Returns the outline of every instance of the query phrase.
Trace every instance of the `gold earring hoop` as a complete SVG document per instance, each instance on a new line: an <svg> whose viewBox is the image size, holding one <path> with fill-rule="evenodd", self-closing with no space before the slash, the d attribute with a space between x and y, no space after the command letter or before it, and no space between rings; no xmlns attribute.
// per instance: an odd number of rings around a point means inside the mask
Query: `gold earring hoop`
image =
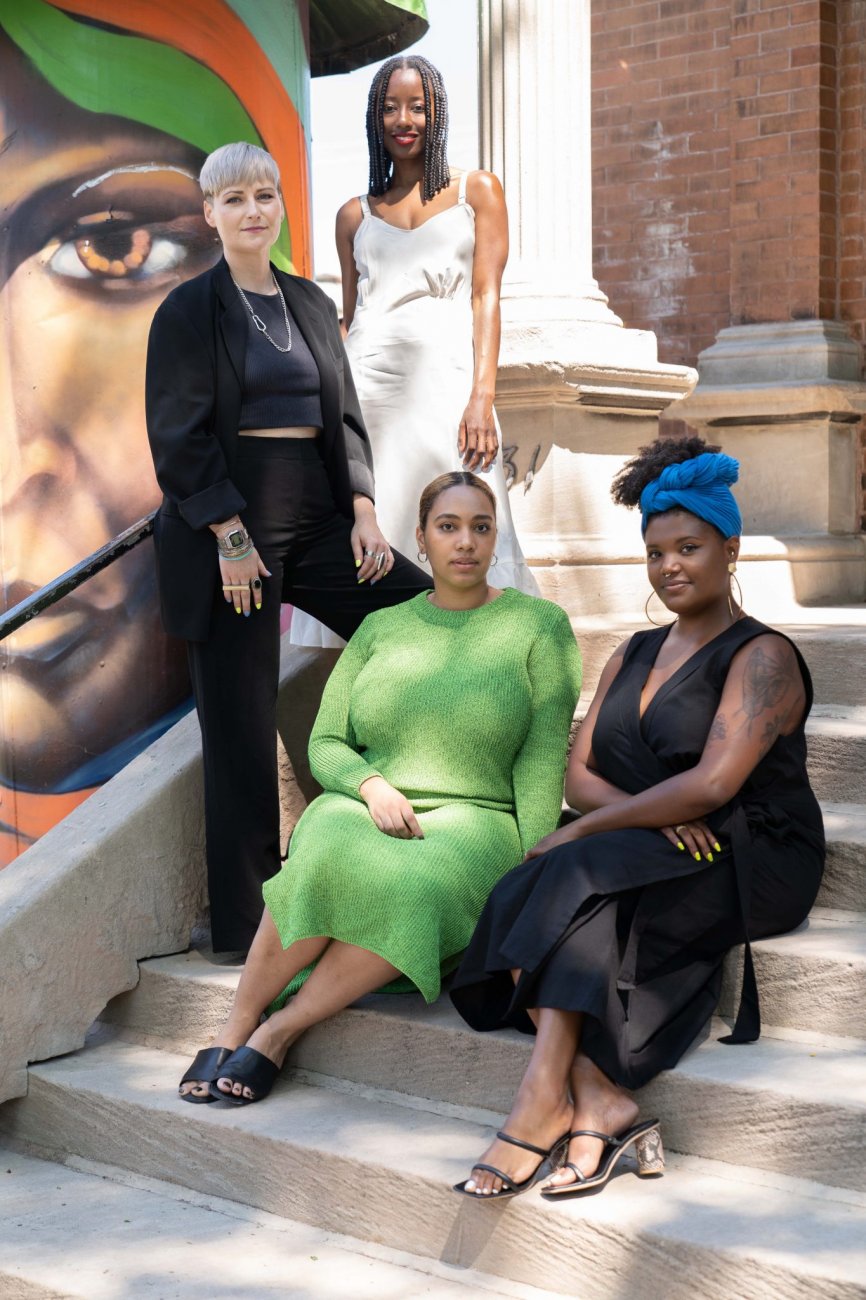
<svg viewBox="0 0 866 1300"><path fill-rule="evenodd" d="M730 616L733 622L743 612L743 596L741 587L738 579L735 573L736 565L732 563L728 566L729 570L729 582L728 605ZM736 585L736 600L733 599L734 595L733 586Z"/></svg>
<svg viewBox="0 0 866 1300"><path fill-rule="evenodd" d="M654 595L658 594L652 589L645 603L645 616L650 623L657 627L666 627L671 625L671 623L665 622L660 623L652 617L649 611L649 605ZM675 623L676 619L670 621Z"/></svg>

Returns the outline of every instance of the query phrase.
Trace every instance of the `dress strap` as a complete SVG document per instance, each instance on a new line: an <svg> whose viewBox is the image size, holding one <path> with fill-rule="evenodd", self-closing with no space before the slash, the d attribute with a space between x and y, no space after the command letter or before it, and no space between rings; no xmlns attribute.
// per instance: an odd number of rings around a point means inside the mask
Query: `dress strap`
<svg viewBox="0 0 866 1300"><path fill-rule="evenodd" d="M371 213L367 195L359 195L358 198L364 218L369 217Z"/></svg>
<svg viewBox="0 0 866 1300"><path fill-rule="evenodd" d="M459 180L458 197L458 204L463 206L466 202L466 189L469 172L465 170L461 175Z"/></svg>

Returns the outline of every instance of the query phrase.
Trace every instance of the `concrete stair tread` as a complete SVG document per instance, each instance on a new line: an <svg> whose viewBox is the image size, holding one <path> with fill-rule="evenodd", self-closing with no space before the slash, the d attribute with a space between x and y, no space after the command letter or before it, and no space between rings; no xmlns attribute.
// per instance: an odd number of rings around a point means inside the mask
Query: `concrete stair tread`
<svg viewBox="0 0 866 1300"><path fill-rule="evenodd" d="M866 1093L863 1060L866 1044L861 1039L834 1037L830 1046L823 1044L820 1029L809 1042L807 1029L796 1041L774 1036L770 1026L757 1043L737 1048L718 1043L717 1037L728 1032L727 1024L714 1019L707 1038L688 1051L676 1069L690 1076L708 1078L749 1088L769 1088L811 1103L815 1098L815 1074L832 1063L832 1071L821 1079L821 1097L824 1102L863 1109L866 1119ZM515 1031L506 1029L478 1035L464 1023L445 995L428 1007L419 996L378 995L366 997L335 1019L358 1016L393 1020L423 1029L435 1029L468 1039L482 1054L485 1042L510 1043L526 1046L531 1040ZM141 965L143 974L183 981L202 991L233 990L239 977L239 969L214 967L196 952L151 959ZM855 930L861 943L866 917L856 925L819 925L815 931L837 935ZM806 937L807 929L792 935L759 942L758 947ZM818 1062L814 1067L804 1064L804 1046L809 1048L805 1060ZM317 1032L327 1031L327 1024Z"/></svg>
<svg viewBox="0 0 866 1300"><path fill-rule="evenodd" d="M530 1300L548 1300L554 1293L362 1242L226 1200L83 1160L65 1167L0 1148L0 1218L4 1224L0 1248L0 1295L14 1300L16 1283L28 1297L64 1295L89 1300L218 1300L222 1296L248 1300L308 1300L312 1296L351 1296L353 1300L465 1300L472 1295Z"/></svg>
<svg viewBox="0 0 866 1300"><path fill-rule="evenodd" d="M836 737L847 737L860 739L866 735L866 705L830 704L815 703L812 708L806 725L807 735L818 734Z"/></svg>
<svg viewBox="0 0 866 1300"><path fill-rule="evenodd" d="M829 1296L852 1296L866 1272L866 1253L852 1242L866 1243L866 1196L708 1161L672 1158L670 1176L649 1185L624 1173L608 1194L548 1205L534 1191L502 1211L455 1198L449 1184L462 1177L487 1143L490 1131L480 1123L429 1109L399 1107L379 1098L281 1080L267 1103L246 1108L183 1105L173 1095L173 1085L185 1067L187 1057L115 1041L32 1068L30 1097L10 1104L13 1136L62 1150L71 1114L78 1153L178 1181L206 1194L232 1197L331 1230L335 1227L403 1249L410 1234L415 1252L460 1262L469 1255L476 1267L526 1281L518 1269L528 1267L539 1285L569 1294L580 1275L582 1297L611 1295L603 1266L605 1252L626 1253L634 1269L633 1285L645 1296L695 1294L671 1284L671 1262L694 1250L713 1260L712 1275L701 1293L711 1297L762 1294L757 1275L767 1269L785 1287L776 1293L804 1297L827 1284ZM756 1290L732 1289L730 1270L745 1263ZM587 1250L594 1246L596 1279L586 1273Z"/></svg>

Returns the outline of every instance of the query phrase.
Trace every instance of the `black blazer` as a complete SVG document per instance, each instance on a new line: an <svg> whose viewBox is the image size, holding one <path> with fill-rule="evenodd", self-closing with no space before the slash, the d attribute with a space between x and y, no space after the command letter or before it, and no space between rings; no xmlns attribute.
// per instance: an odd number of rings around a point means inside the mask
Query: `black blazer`
<svg viewBox="0 0 866 1300"><path fill-rule="evenodd" d="M243 512L246 502L232 481L237 449L248 327L246 310L232 281L227 264L223 258L214 268L174 288L157 310L149 334L145 389L147 429L158 482L165 496L154 525L162 618L168 634L190 640L206 640L219 574L215 538L207 526ZM353 520L353 492L374 497L372 454L332 301L314 282L273 269L289 308L320 370L323 427L321 449L337 508Z"/></svg>

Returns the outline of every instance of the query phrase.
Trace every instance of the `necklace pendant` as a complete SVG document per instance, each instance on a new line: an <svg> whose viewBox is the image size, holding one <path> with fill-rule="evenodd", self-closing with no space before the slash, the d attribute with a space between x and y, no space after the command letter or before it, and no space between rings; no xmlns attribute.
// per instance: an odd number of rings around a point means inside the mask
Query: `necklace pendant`
<svg viewBox="0 0 866 1300"><path fill-rule="evenodd" d="M263 334L267 333L267 327L265 323L258 315L253 312L252 315L252 320L257 330Z"/></svg>

